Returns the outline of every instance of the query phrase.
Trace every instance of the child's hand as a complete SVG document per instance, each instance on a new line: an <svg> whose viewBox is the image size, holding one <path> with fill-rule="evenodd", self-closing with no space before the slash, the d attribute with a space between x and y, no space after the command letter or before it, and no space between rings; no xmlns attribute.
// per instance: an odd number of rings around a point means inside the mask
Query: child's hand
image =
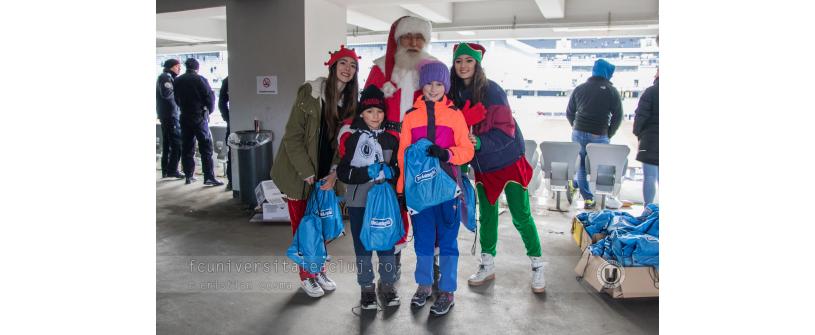
<svg viewBox="0 0 815 335"><path fill-rule="evenodd" d="M427 155L429 156L433 156L439 158L439 160L443 162L446 162L450 159L448 150L444 149L443 149L437 145L434 144L427 148Z"/></svg>

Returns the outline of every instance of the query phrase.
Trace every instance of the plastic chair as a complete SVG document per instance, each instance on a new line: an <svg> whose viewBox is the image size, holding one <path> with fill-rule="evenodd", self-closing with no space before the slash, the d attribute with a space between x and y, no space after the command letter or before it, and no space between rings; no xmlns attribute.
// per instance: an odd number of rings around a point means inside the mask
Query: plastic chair
<svg viewBox="0 0 815 335"><path fill-rule="evenodd" d="M541 166L545 179L549 179L549 189L556 193L556 211L565 211L560 208L560 193L564 191L567 195L567 200L571 204L572 200L568 190L567 183L571 181L576 172L578 156L580 151L580 144L575 142L562 142L544 141L540 145L542 155Z"/></svg>
<svg viewBox="0 0 815 335"><path fill-rule="evenodd" d="M529 194L535 194L536 190L540 187L541 179L541 172L538 164L540 157L538 150L538 145L536 141L532 140L525 140L525 156L530 165L532 166L533 172L532 178L528 186Z"/></svg>
<svg viewBox="0 0 815 335"><path fill-rule="evenodd" d="M586 146L587 156L587 160L586 164L590 167L591 175L589 182L589 187L592 192L597 195L601 195L600 208L605 208L605 196L614 196L619 194L621 186L623 174L627 166L627 157L630 152L629 147L625 145L607 144L591 143Z"/></svg>
<svg viewBox="0 0 815 335"><path fill-rule="evenodd" d="M226 169L228 149L226 142L225 144L226 132L226 126L210 126L210 132L212 137L213 147L213 152L216 156L218 163L222 164L224 173L225 173Z"/></svg>

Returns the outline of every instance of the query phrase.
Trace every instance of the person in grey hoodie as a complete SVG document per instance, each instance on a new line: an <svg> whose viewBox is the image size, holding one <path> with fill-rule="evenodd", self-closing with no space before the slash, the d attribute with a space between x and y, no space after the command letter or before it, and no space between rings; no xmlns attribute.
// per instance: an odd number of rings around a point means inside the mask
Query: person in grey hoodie
<svg viewBox="0 0 815 335"><path fill-rule="evenodd" d="M398 179L397 163L398 139L383 128L386 107L384 95L376 86L370 85L362 92L356 115L343 123L350 123L350 131L341 135L339 148L340 160L337 169L337 178L346 184L345 200L349 213L357 267L357 281L361 288L360 305L362 309L376 309L376 288L372 264L372 251L366 250L360 239L368 192L375 182L385 182L383 172L376 179L369 176L369 165L384 163L384 169L389 169L392 176L391 183ZM394 254L395 250L392 248L386 251L377 251L380 279L380 292L383 296L387 306L399 306L399 297L393 285L397 277L397 266Z"/></svg>

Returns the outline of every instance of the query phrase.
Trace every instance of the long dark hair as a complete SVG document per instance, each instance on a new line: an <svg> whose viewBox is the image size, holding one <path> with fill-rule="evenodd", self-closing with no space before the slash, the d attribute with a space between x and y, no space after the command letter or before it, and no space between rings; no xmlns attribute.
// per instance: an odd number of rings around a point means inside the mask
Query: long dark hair
<svg viewBox="0 0 815 335"><path fill-rule="evenodd" d="M325 113L323 116L326 121L327 127L332 140L335 139L338 133L340 121L353 116L357 108L357 103L359 91L358 86L358 79L357 77L358 71L355 71L353 78L345 85L339 97L342 103L342 107L338 110L337 81L338 83L337 70L337 61L329 69L329 74L325 84ZM332 141L333 147L336 141Z"/></svg>
<svg viewBox="0 0 815 335"><path fill-rule="evenodd" d="M473 75L472 81L469 87L472 88L472 93L471 105L483 102L486 95L488 83L485 72L481 66L480 62L476 62ZM451 68L451 80L450 97L456 102L464 104L464 102L461 95L464 90L468 88L465 84L462 78L458 76L455 70L455 59Z"/></svg>

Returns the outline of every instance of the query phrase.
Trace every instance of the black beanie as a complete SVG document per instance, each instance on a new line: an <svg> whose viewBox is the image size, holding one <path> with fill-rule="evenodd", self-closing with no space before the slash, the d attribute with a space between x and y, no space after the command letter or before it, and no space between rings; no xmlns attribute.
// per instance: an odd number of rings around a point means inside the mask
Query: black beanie
<svg viewBox="0 0 815 335"><path fill-rule="evenodd" d="M360 97L360 101L358 105L358 109L357 114L360 114L367 109L374 107L380 108L383 112L387 112L385 103L384 94L381 90L374 85L370 85L363 90Z"/></svg>
<svg viewBox="0 0 815 335"><path fill-rule="evenodd" d="M185 62L185 66L187 69L198 70L199 68L199 63L196 59L192 58L188 58Z"/></svg>
<svg viewBox="0 0 815 335"><path fill-rule="evenodd" d="M171 59L173 58L169 59L168 59L164 62L163 67L166 69L168 69L176 65L180 64L180 62L176 59Z"/></svg>

